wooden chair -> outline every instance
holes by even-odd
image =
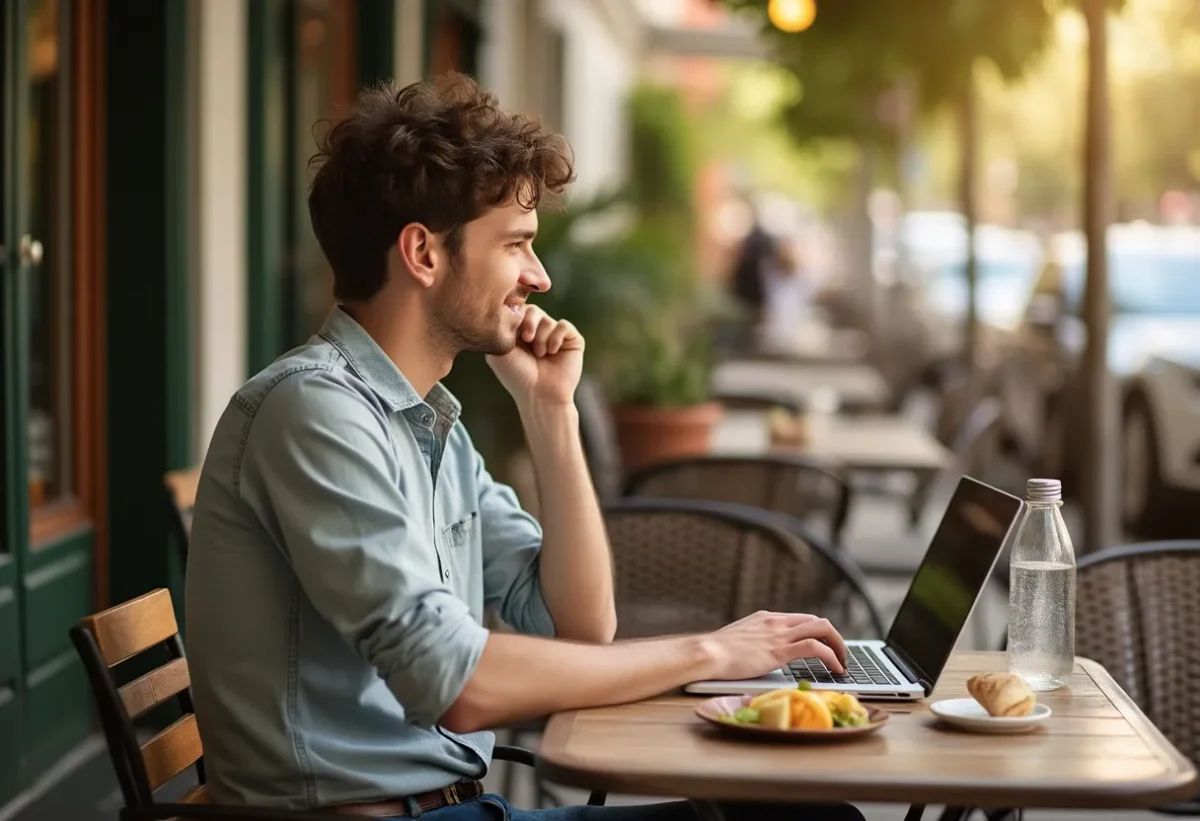
[[[169,591],[159,589],[86,618],[69,632],[89,677],[105,738],[125,804],[119,815],[120,821],[150,821],[154,819],[236,819],[247,821],[344,821],[346,815],[330,812],[220,806],[213,804],[206,788],[202,747],[190,690],[190,677]],[[139,743],[134,727],[135,719],[174,699],[182,716],[144,743]],[[156,648],[164,650],[168,662],[125,684],[118,685],[115,667]],[[153,793],[191,768],[199,781],[177,802],[157,802]],[[496,746],[493,758],[533,766],[534,754],[521,748]],[[590,803],[604,803],[604,793],[593,793]]]
[[[179,544],[185,567],[193,512],[201,469],[196,467],[165,473],[163,480],[171,517],[171,526],[173,535]]]

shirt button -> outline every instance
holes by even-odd
[[[449,581],[450,577],[450,572],[447,568],[443,572],[443,576],[446,581]]]
[[[433,419],[433,415],[427,412],[421,415],[421,419],[422,423],[427,424],[432,423]]]

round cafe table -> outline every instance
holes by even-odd
[[[1054,713],[1032,733],[1006,736],[971,734],[938,727],[925,702],[880,704],[892,713],[889,723],[876,733],[856,740],[824,745],[765,744],[731,739],[693,714],[699,696],[673,694],[631,704],[561,713],[551,718],[538,753],[538,775],[550,782],[590,790],[716,801],[826,802],[831,801],[907,803],[913,806],[908,818],[919,818],[926,804],[955,808],[1157,808],[1189,799],[1197,794],[1197,772],[1191,763],[1162,735],[1099,664],[1079,658],[1068,687],[1038,696]],[[971,674],[1005,669],[1005,654],[972,652],[953,655],[930,700],[967,697],[965,682]]]

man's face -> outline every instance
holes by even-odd
[[[445,278],[432,296],[432,311],[437,332],[450,343],[454,352],[473,351],[496,355],[506,354],[515,346],[527,296],[532,292],[548,290],[551,282],[531,246],[539,224],[536,211],[528,211],[513,202],[491,210],[479,218],[463,226],[460,247]]]

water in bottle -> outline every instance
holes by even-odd
[[[1031,479],[1027,484],[1027,509],[1016,535],[1011,554],[1008,659],[1009,670],[1022,676],[1034,691],[1048,691],[1064,686],[1068,681],[1074,664],[1075,622],[1075,560],[1071,540],[1060,511],[1062,503],[1061,482],[1050,479]]]

